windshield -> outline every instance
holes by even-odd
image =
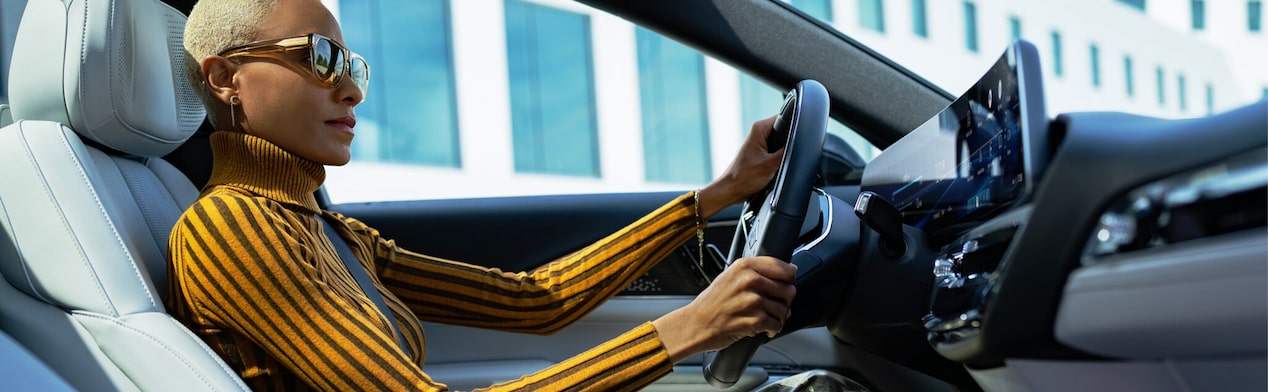
[[[969,87],[1014,38],[1028,40],[1039,49],[1049,115],[1075,111],[1120,111],[1167,118],[1200,117],[1242,106],[1268,97],[1268,49],[1268,41],[1263,32],[1263,0],[1076,0],[1056,1],[1034,0],[834,0],[793,0],[789,3],[808,15],[821,20],[956,96]]]

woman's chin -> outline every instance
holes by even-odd
[[[350,153],[345,150],[342,154],[338,154],[334,156],[322,163],[328,166],[343,166],[350,162]]]

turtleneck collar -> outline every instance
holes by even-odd
[[[311,213],[320,212],[313,193],[323,184],[325,177],[325,169],[323,165],[290,153],[264,139],[241,132],[218,131],[213,133],[210,138],[213,155],[213,168],[207,187],[222,185],[240,188],[278,202],[302,208]]]

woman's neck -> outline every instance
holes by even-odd
[[[213,153],[213,169],[206,188],[221,185],[237,187],[278,202],[302,208],[312,213],[320,211],[313,194],[325,180],[325,167],[320,164],[290,153],[264,139],[241,132],[217,131],[212,134],[210,139]]]

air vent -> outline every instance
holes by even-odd
[[[1261,149],[1239,155],[1212,166],[1170,177],[1135,189],[1113,204],[1102,214],[1085,250],[1083,264],[1091,264],[1106,256],[1225,234],[1268,225],[1268,149]]]

